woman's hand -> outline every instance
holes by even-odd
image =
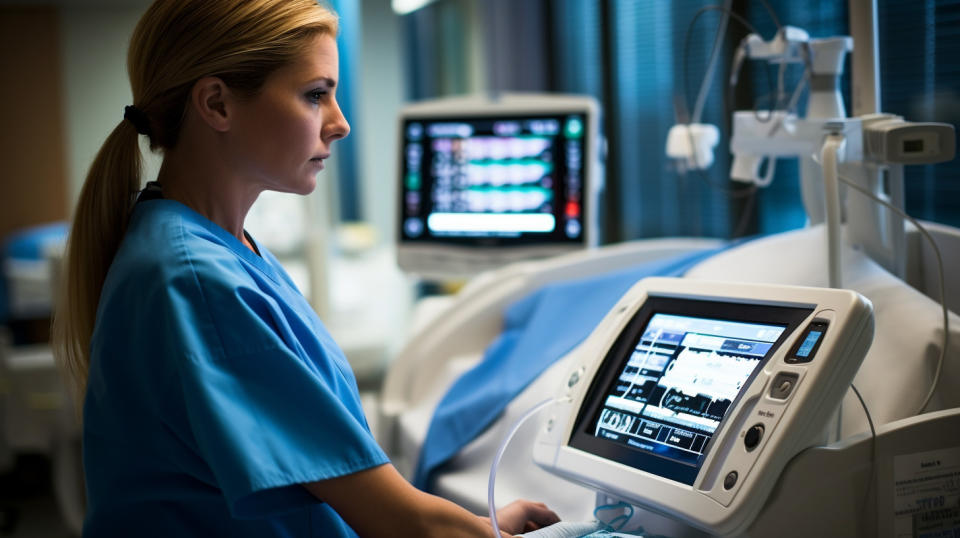
[[[497,511],[497,522],[501,530],[510,534],[517,534],[531,531],[554,524],[560,520],[558,516],[543,503],[521,500],[517,500]]]

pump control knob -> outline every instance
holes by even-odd
[[[761,424],[756,424],[747,431],[744,437],[744,444],[748,452],[751,451],[759,445],[763,437],[764,431],[764,426]]]

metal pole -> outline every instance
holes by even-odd
[[[881,112],[881,101],[877,19],[877,0],[849,0],[849,16],[850,34],[854,41],[854,49],[852,55],[852,105],[851,116],[855,117]]]

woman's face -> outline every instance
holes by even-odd
[[[301,194],[311,193],[316,185],[316,174],[325,167],[323,161],[329,156],[332,142],[348,135],[350,128],[335,99],[335,88],[338,78],[338,59],[336,41],[328,35],[318,35],[297,60],[271,74],[258,94],[253,99],[242,101],[235,111],[236,141],[234,157],[242,173],[259,188]]]

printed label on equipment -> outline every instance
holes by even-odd
[[[960,535],[960,447],[896,456],[894,460],[894,535],[898,538],[935,538]]]

